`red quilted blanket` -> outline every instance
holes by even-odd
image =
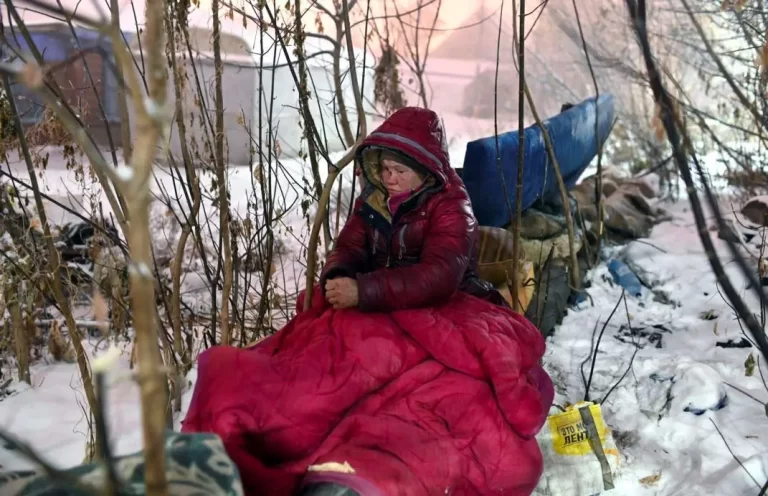
[[[215,347],[204,352],[199,358],[198,379],[183,430],[215,432],[223,438],[228,452],[238,466],[248,495],[289,495],[299,485],[309,465],[329,462],[350,463],[357,475],[375,484],[386,495],[529,495],[543,472],[541,455],[534,437],[543,424],[553,398],[552,382],[538,363],[544,352],[544,341],[537,329],[521,315],[459,292],[446,304],[435,308],[381,313],[362,313],[353,309],[336,311],[329,307],[317,288],[313,307],[294,318],[283,330],[250,349]]]

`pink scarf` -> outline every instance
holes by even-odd
[[[390,212],[393,216],[399,207],[403,203],[413,194],[415,190],[413,190],[389,196],[387,203]]]

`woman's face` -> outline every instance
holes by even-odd
[[[413,169],[395,160],[389,159],[382,159],[382,170],[381,174],[382,182],[388,191],[390,195],[402,193],[416,189],[421,185],[422,179]]]

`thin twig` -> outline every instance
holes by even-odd
[[[713,419],[709,419],[713,425],[723,441],[726,447],[731,455],[738,463],[744,471],[753,481],[757,487],[761,487],[761,486],[731,449],[723,434],[716,424]]]
[[[623,288],[621,295],[608,318],[604,323],[599,334],[592,357],[592,361],[589,376],[585,388],[585,392],[584,401],[590,401],[590,390],[596,364],[599,347],[601,341],[604,333],[608,325],[623,299],[625,299],[625,291]]]
[[[724,382],[724,384],[740,392],[758,403],[765,406],[765,402],[762,401],[757,398],[751,394],[727,382]]]
[[[311,307],[313,297],[315,274],[317,262],[317,248],[319,237],[330,199],[334,182],[341,170],[354,160],[356,149],[367,134],[367,124],[355,64],[352,36],[350,26],[348,0],[342,0],[344,20],[346,27],[347,54],[349,58],[350,72],[350,77],[355,98],[360,126],[360,132],[355,146],[350,149],[330,171],[323,187],[322,193],[318,202],[317,210],[311,231],[308,245],[305,295],[304,306],[305,310]]]
[[[624,300],[625,315],[627,319],[627,325],[633,340],[633,344],[635,347],[626,370],[613,386],[608,390],[599,403],[604,404],[613,392],[623,381],[632,369],[633,367],[634,361],[641,348],[639,343],[635,341],[634,336],[632,333],[632,324],[628,307],[628,302],[626,296],[622,299]]]
[[[599,262],[601,244],[604,232],[604,210],[602,172],[603,145],[599,135],[599,104],[600,92],[599,87],[584,34],[576,0],[572,0],[573,7],[580,37],[588,68],[595,88],[595,126],[594,130],[597,155],[597,167],[595,189],[595,202],[597,209],[597,242],[595,263]]]
[[[525,93],[524,88],[526,83],[525,74],[525,0],[521,0],[518,14],[519,18],[517,55],[518,61],[518,141],[516,191],[515,214],[514,218],[513,237],[512,294],[512,299],[517,310],[518,301],[521,254],[521,230],[522,204],[524,173],[525,141]],[[506,185],[504,185],[505,196],[508,196],[506,192]],[[513,15],[513,23],[516,21]]]
[[[505,175],[503,171],[498,124],[498,82],[502,26],[504,7],[504,3],[502,3],[500,9],[499,23],[497,41],[497,46],[494,85],[494,131],[497,171],[499,175],[501,187],[501,193],[504,198],[510,219],[514,219],[514,210],[508,193]],[[519,282],[519,278],[517,274],[518,270],[513,270],[511,289],[514,310],[518,308],[517,287]],[[518,248],[516,243],[513,250],[517,253],[513,256],[517,259]]]

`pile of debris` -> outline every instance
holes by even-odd
[[[538,201],[522,214],[520,231],[522,255],[518,280],[519,306],[544,335],[549,335],[562,320],[568,307],[585,296],[572,288],[569,280],[571,247],[562,202],[558,194]],[[652,174],[639,178],[623,175],[617,168],[604,168],[602,179],[604,215],[603,226],[605,239],[612,244],[624,244],[632,240],[648,236],[653,226],[668,218],[667,212],[653,205],[658,199],[658,177]],[[599,228],[595,192],[596,175],[586,178],[569,192],[570,207],[574,220],[574,232],[573,248],[576,252],[582,281],[585,274],[597,259]],[[481,226],[480,276],[495,285],[511,303],[507,282],[513,263],[513,224],[502,228]]]

